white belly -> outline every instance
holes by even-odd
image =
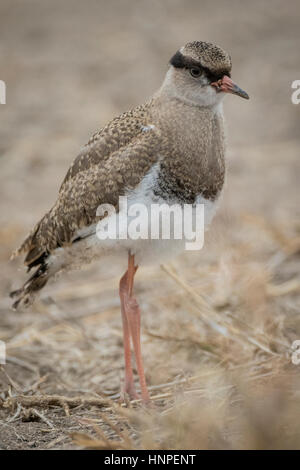
[[[171,218],[170,229],[170,237],[166,239],[162,238],[161,230],[159,230],[160,239],[152,239],[151,230],[153,223],[151,216],[151,207],[167,203],[167,201],[153,195],[153,188],[158,169],[154,167],[145,177],[138,187],[126,194],[127,210],[122,210],[117,214],[106,216],[99,225],[95,224],[77,231],[75,238],[80,236],[85,237],[70,246],[56,249],[50,257],[48,263],[53,272],[68,269],[76,269],[98,258],[103,258],[104,263],[116,263],[125,271],[127,263],[128,252],[134,253],[136,265],[143,265],[160,264],[184,251],[191,240],[186,238],[183,229],[181,238],[176,240],[176,220]],[[196,204],[203,204],[204,212],[204,227],[206,230],[216,211],[217,203],[205,199],[200,195],[196,200]],[[142,238],[133,239],[129,233],[132,226],[147,229],[147,238]],[[135,208],[137,204],[142,205],[143,210],[136,217],[129,213]],[[114,224],[116,218],[119,220]],[[138,235],[134,234],[134,238]]]

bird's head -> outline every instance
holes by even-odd
[[[187,44],[179,50],[176,53],[170,60],[170,67],[168,71],[164,85],[168,88],[168,92],[176,97],[200,106],[216,106],[228,92],[234,94],[249,100],[248,94],[236,85],[231,79],[231,59],[228,53],[216,45],[206,42],[195,41]]]

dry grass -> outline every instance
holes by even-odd
[[[300,303],[299,140],[296,111],[290,101],[290,81],[297,78],[298,49],[294,42],[299,40],[296,2],[290,2],[288,11],[281,1],[264,16],[260,0],[240,6],[233,0],[230,8],[211,8],[211,2],[163,2],[135,2],[133,11],[125,1],[118,7],[119,17],[115,17],[116,5],[92,1],[88,12],[80,1],[51,3],[28,0],[26,8],[18,1],[18,20],[7,1],[1,3],[0,34],[13,54],[5,54],[5,76],[10,94],[1,127],[1,207],[0,254],[1,268],[0,338],[7,344],[7,364],[0,369],[0,447],[10,449],[50,449],[73,448],[120,449],[257,449],[300,448],[300,422],[299,367],[291,363],[291,345],[300,335],[299,307]],[[118,403],[123,367],[121,321],[117,288],[120,271],[99,264],[61,279],[49,286],[35,306],[22,314],[10,311],[9,290],[22,282],[25,276],[17,261],[9,264],[10,253],[53,200],[60,181],[78,147],[98,124],[143,99],[160,83],[163,65],[178,45],[200,36],[224,45],[232,54],[239,83],[253,98],[245,104],[232,97],[226,104],[230,135],[228,180],[223,201],[201,253],[186,253],[168,265],[137,271],[136,292],[141,304],[143,353],[153,407],[147,410],[137,401],[122,405]],[[147,72],[135,63],[147,56]],[[40,20],[38,26],[26,11],[34,11]],[[274,89],[265,86],[270,79]],[[61,82],[57,89],[57,72]]]
[[[15,447],[28,448],[33,441],[38,447],[82,447],[102,449],[119,449],[294,448],[300,445],[299,408],[299,374],[296,366],[291,363],[291,342],[300,336],[297,303],[299,296],[299,283],[294,280],[274,282],[285,265],[296,261],[297,255],[293,253],[274,270],[254,257],[252,252],[238,245],[220,263],[208,262],[198,268],[185,263],[187,256],[159,269],[141,271],[138,283],[139,293],[144,311],[143,344],[153,407],[147,410],[137,401],[122,405],[118,404],[120,378],[123,366],[119,309],[117,304],[100,308],[102,298],[111,297],[117,283],[115,278],[88,284],[82,281],[62,287],[55,285],[56,300],[42,301],[34,307],[35,311],[18,317],[15,312],[6,318],[2,336],[7,345],[8,363],[3,371],[2,420],[3,442],[13,438]],[[84,305],[88,297],[90,307],[71,310],[74,303]],[[281,245],[270,257],[286,251],[287,246]],[[31,426],[29,445],[27,441],[29,422]],[[274,234],[273,229],[269,228],[270,239]],[[257,225],[257,237],[262,228]]]

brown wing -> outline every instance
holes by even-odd
[[[99,205],[103,203],[109,203],[117,207],[119,196],[124,194],[127,189],[135,188],[157,159],[160,146],[160,136],[153,130],[143,133],[142,126],[146,124],[145,114],[137,129],[136,118],[133,111],[130,118],[126,116],[127,125],[135,126],[136,134],[131,132],[131,137],[125,135],[125,128],[120,127],[122,134],[119,140],[123,144],[118,144],[119,148],[108,155],[108,148],[113,149],[118,143],[110,143],[109,135],[114,126],[113,122],[106,128],[110,131],[105,132],[105,127],[99,134],[99,139],[95,136],[88,145],[90,150],[86,146],[86,152],[79,155],[68,172],[60,189],[59,196],[54,206],[40,221],[16,253],[27,252],[25,263],[30,267],[36,265],[42,259],[56,248],[71,242],[77,230],[93,223],[97,222],[96,212]]]
[[[127,145],[142,132],[142,128],[147,121],[151,102],[139,106],[117,117],[104,127],[95,133],[93,135],[73,162],[68,171],[61,186],[60,191],[62,190],[66,182],[75,176],[80,172],[88,170],[91,166],[102,164],[109,159],[112,154],[123,147]]]

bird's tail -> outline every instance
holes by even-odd
[[[20,289],[11,292],[9,296],[15,300],[12,307],[15,310],[22,307],[28,307],[33,303],[35,298],[38,293],[46,284],[50,276],[48,265],[44,261],[34,273],[26,282]]]

